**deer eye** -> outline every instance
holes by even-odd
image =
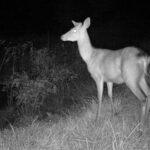
[[[75,34],[77,30],[74,29],[73,31]]]

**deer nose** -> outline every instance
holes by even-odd
[[[65,37],[63,35],[59,38],[63,41],[65,40]]]
[[[63,35],[59,38],[62,40],[63,40]]]

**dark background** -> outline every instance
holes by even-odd
[[[149,37],[150,27],[150,5],[144,1],[136,1],[129,0],[131,1],[119,0],[93,0],[81,1],[66,0],[62,1],[58,0],[51,0],[47,1],[43,0],[35,1],[29,1],[14,0],[10,1],[1,1],[0,8],[0,35],[14,35],[28,33],[40,33],[49,31],[51,34],[58,35],[62,33],[70,27],[71,27],[71,22],[69,21],[73,19],[78,21],[82,21],[88,16],[90,16],[92,20],[93,28],[99,28],[104,27],[110,31],[114,30],[117,32],[124,32],[124,33],[128,32],[136,34],[143,37]]]

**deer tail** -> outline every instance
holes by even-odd
[[[147,59],[146,64],[146,75],[150,76],[150,57],[145,58]]]

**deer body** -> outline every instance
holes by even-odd
[[[138,48],[134,47],[127,47],[116,51],[105,49],[96,48],[92,46],[87,30],[87,29],[90,25],[90,18],[85,19],[85,20],[83,24],[72,21],[74,25],[74,28],[73,28],[63,35],[62,34],[61,39],[64,41],[73,41],[71,42],[77,41],[78,46],[80,55],[87,65],[88,70],[95,81],[97,87],[99,103],[97,111],[97,117],[99,116],[100,112],[100,108],[102,99],[103,91],[103,85],[105,81],[107,84],[108,90],[108,94],[111,100],[113,106],[112,94],[113,84],[113,83],[122,84],[120,83],[125,83],[135,95],[137,98],[143,102],[142,111],[142,119],[144,116],[145,118],[148,113],[150,106],[150,91],[145,79],[145,75],[147,74],[147,67],[150,61],[149,57],[145,56],[140,56],[141,51]]]

